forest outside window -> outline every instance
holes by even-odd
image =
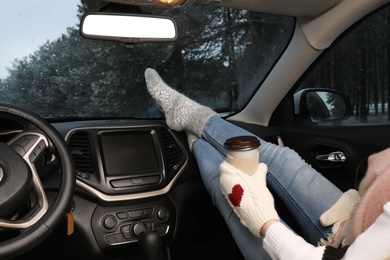
[[[51,14],[59,13],[57,5],[40,8],[29,1],[15,0],[25,7],[27,14],[7,12],[17,17],[9,18],[0,16],[0,20],[7,18],[2,24],[9,24],[6,29],[24,36],[21,41],[8,36],[0,39],[1,49],[10,56],[2,57],[0,68],[0,80],[1,100],[35,112],[45,118],[53,120],[68,118],[162,118],[163,115],[146,90],[144,75],[146,68],[155,68],[169,85],[193,99],[211,107],[218,112],[227,115],[237,112],[244,108],[287,46],[295,29],[295,18],[286,16],[273,15],[209,5],[195,4],[183,9],[142,7],[144,13],[172,17],[176,22],[179,34],[177,41],[170,43],[144,43],[128,48],[122,43],[84,39],[80,36],[78,25],[84,12],[98,10],[107,1],[85,0],[71,0],[61,2],[61,15],[76,18],[68,21],[61,17],[57,18],[58,22],[68,22],[61,28],[53,26],[52,31],[46,28],[48,19],[36,19],[43,21],[39,25],[33,24],[34,28],[29,28],[31,22],[19,18],[35,15],[39,18]],[[27,47],[19,46],[18,43],[28,43]],[[6,41],[12,39],[12,44]]]

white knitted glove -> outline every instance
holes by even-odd
[[[336,224],[341,222],[350,218],[353,211],[360,199],[360,196],[358,191],[354,189],[351,189],[346,192],[342,194],[338,201],[330,208],[320,216],[320,221],[323,226],[328,226]]]
[[[320,223],[324,226],[328,226],[333,225],[332,232],[327,239],[321,239],[318,245],[330,245],[337,248],[343,241],[346,235],[348,223],[360,199],[359,191],[351,189],[342,194],[342,195],[334,205],[326,211],[320,216]]]
[[[260,237],[260,231],[263,225],[270,220],[280,220],[274,206],[274,198],[266,186],[266,181],[267,167],[264,163],[260,163],[255,173],[251,176],[244,173],[224,161],[220,166],[220,180],[222,191],[231,206],[242,222],[256,237]]]

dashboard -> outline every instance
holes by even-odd
[[[72,211],[74,218],[74,232],[71,236],[66,235],[66,221],[53,233],[52,238],[45,241],[42,246],[44,255],[48,256],[47,248],[55,248],[53,258],[61,251],[61,256],[90,259],[108,258],[122,255],[139,254],[139,235],[144,231],[154,231],[160,234],[162,246],[180,247],[187,243],[195,243],[188,237],[193,237],[200,242],[204,237],[196,237],[202,229],[201,234],[220,231],[225,232],[224,222],[206,190],[200,175],[196,159],[190,151],[185,133],[172,131],[168,128],[163,120],[92,120],[88,121],[56,122],[52,124],[64,138],[74,161],[76,173],[76,190],[73,198]],[[280,144],[279,133],[266,127],[236,122],[232,122],[269,141]],[[56,191],[61,175],[50,173],[45,178],[44,184],[49,201],[57,195]]]

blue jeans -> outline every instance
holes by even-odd
[[[308,242],[316,245],[320,238],[325,238],[332,229],[329,227],[322,227],[319,221],[320,215],[334,204],[342,194],[340,190],[305,162],[296,152],[286,147],[281,147],[260,139],[261,144],[259,148],[260,161],[268,165],[267,186],[279,196],[300,226]],[[241,224],[239,219],[230,206],[221,191],[219,180],[219,165],[225,160],[226,154],[223,145],[226,139],[234,136],[245,135],[254,135],[249,132],[230,123],[214,115],[205,125],[202,139],[197,139],[193,144],[192,148],[198,164],[203,181],[216,206],[225,220],[237,244],[245,259],[269,259],[268,255],[262,247],[262,238],[255,237],[246,227]]]

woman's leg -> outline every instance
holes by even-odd
[[[326,237],[331,228],[323,228],[319,221],[320,215],[334,204],[341,195],[341,191],[303,161],[292,149],[284,148],[260,140],[260,158],[268,167],[267,182],[269,186],[283,201],[293,214],[310,242],[314,244],[321,238]],[[216,113],[209,108],[199,104],[179,93],[166,85],[156,71],[152,69],[146,69],[145,76],[148,91],[164,111],[168,126],[177,131],[186,131],[202,137],[212,145],[221,158],[226,157],[223,145],[226,139],[238,135],[251,135],[250,133],[218,117]],[[196,152],[198,164],[202,170],[201,174],[204,178],[209,174],[214,176],[219,181],[219,165],[222,159],[208,162],[208,158],[201,157],[202,148],[200,152]],[[214,182],[212,187],[206,178],[205,183],[212,195],[216,205],[226,202],[218,185]],[[218,170],[210,171],[202,166],[207,163],[213,164]]]
[[[225,158],[209,143],[203,139],[198,139],[193,143],[192,150],[197,160],[203,181],[207,189],[213,200],[214,205],[217,207],[224,219],[236,243],[245,259],[257,259],[271,259],[263,248],[262,245],[262,238],[255,237],[246,227],[241,224],[239,219],[222,194],[219,182],[219,165]]]
[[[261,145],[259,149],[260,160],[268,166],[267,184],[270,189],[278,195],[291,212],[299,224],[308,240],[308,241],[316,245],[320,238],[326,237],[331,230],[327,228],[322,227],[319,221],[320,215],[334,204],[342,194],[340,190],[301,159],[299,155],[291,149],[278,146],[260,139]],[[227,201],[222,195],[219,186],[219,165],[224,159],[226,155],[223,145],[226,139],[234,136],[245,135],[254,135],[247,131],[228,122],[214,115],[207,121],[203,129],[203,138],[214,147],[220,158],[215,164],[213,171],[208,171],[211,167],[202,167],[201,164],[209,164],[213,162],[207,162],[207,158],[200,158],[201,154],[204,150],[195,153],[195,145],[193,146],[194,152],[203,175],[213,175],[204,177],[205,183],[217,206],[219,203],[217,200]]]

